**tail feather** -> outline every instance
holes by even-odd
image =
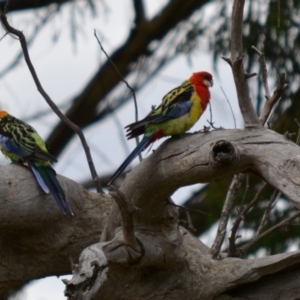
[[[69,211],[74,217],[74,213],[71,206],[69,202],[66,198],[65,194],[61,186],[56,177],[56,173],[55,172],[51,167],[52,166],[38,166],[32,161],[27,161],[29,165],[35,176],[38,183],[45,193],[51,193],[56,201],[61,211],[65,214]]]
[[[144,136],[142,140],[138,145],[125,160],[121,165],[116,171],[111,178],[110,183],[109,181],[108,185],[114,184],[113,183],[115,180],[124,170],[131,162],[134,158],[135,158],[151,143],[152,135],[148,137],[146,137]]]
[[[49,193],[49,189],[47,185],[45,183],[41,175],[38,170],[34,167],[30,166],[36,178],[36,179],[40,186],[43,190],[45,193]]]

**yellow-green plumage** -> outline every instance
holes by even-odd
[[[184,81],[181,85],[173,89],[164,96],[160,105],[152,110],[145,118],[129,125],[125,127],[127,130],[127,138],[130,139],[143,134],[145,135],[140,143],[125,160],[113,175],[109,184],[112,184],[118,176],[135,157],[152,143],[163,136],[174,136],[181,135],[191,128],[199,119],[206,107],[210,99],[210,93],[208,88],[213,85],[212,75],[207,72],[196,72],[189,79]]]
[[[33,127],[26,123],[10,115],[5,111],[0,111],[0,149],[2,153],[14,163],[18,163],[27,164],[34,174],[37,181],[40,186],[46,193],[50,191],[63,213],[69,212],[73,214],[72,209],[61,186],[57,180],[55,171],[51,168],[51,162],[57,162],[56,158],[48,152],[46,144]]]
[[[200,99],[197,93],[193,93],[190,98],[190,102],[192,103],[189,113],[175,119],[173,118],[161,123],[150,123],[144,126],[146,127],[145,131],[148,132],[160,130],[163,130],[164,135],[180,135],[184,133],[190,129],[199,119],[203,112]],[[150,116],[163,115],[167,115],[169,112],[169,108],[172,104],[172,100],[181,95],[188,90],[193,88],[191,81],[185,80],[182,85],[175,89],[174,89],[162,98],[162,103]]]

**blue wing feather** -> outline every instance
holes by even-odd
[[[26,152],[19,147],[14,141],[13,139],[7,136],[0,134],[0,142],[5,151],[14,153],[15,154],[21,157],[25,157],[31,154],[27,152]]]

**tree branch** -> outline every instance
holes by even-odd
[[[231,33],[231,57],[230,62],[232,69],[234,79],[240,108],[242,114],[245,122],[245,127],[252,127],[259,126],[260,123],[253,107],[249,93],[249,90],[245,74],[243,63],[244,54],[243,53],[242,38],[243,22],[243,18],[244,0],[235,0],[233,6],[232,18]]]
[[[58,175],[59,180],[76,214],[76,218],[66,215],[62,215],[51,194],[45,194],[37,184],[28,167],[13,164],[0,167],[0,204],[1,208],[0,215],[1,222],[0,227],[1,260],[0,265],[0,298],[5,299],[8,294],[15,291],[30,280],[54,275],[58,276],[71,273],[69,258],[77,259],[82,249],[99,241],[99,237],[105,225],[113,201],[110,196],[89,192],[73,181]]]
[[[259,118],[262,124],[265,124],[274,106],[280,99],[281,98],[285,88],[288,86],[285,82],[285,73],[280,73],[278,83],[276,88],[272,96],[267,99],[260,115],[260,118]]]
[[[140,246],[134,234],[134,227],[132,215],[134,208],[129,209],[129,205],[126,200],[125,195],[116,188],[112,186],[109,187],[110,191],[110,194],[112,197],[116,202],[120,210],[122,218],[122,227],[123,231],[124,241],[136,251],[141,252]]]
[[[234,222],[231,231],[231,235],[229,238],[229,247],[228,256],[233,257],[233,256],[237,256],[235,243],[237,238],[236,235],[239,225],[249,211],[260,199],[261,194],[266,186],[268,184],[264,183],[255,195],[251,202],[246,206],[243,208],[242,208]]]
[[[111,59],[103,47],[97,35],[95,29],[94,31],[94,35],[99,45],[101,50],[105,55],[108,60],[112,65],[120,77],[122,82],[123,82],[130,91],[132,94],[134,102],[135,112],[135,122],[139,121],[138,120],[138,108],[135,90],[129,84],[125,79],[120,72],[118,68]],[[139,143],[139,136],[135,137],[136,143],[137,146]],[[139,160],[140,162],[142,161],[142,157],[141,153],[137,156],[139,156]]]
[[[145,21],[145,13],[144,4],[143,0],[133,0],[133,3],[135,14],[134,22],[137,27],[140,23],[141,23]]]
[[[6,16],[2,10],[0,12],[0,20],[6,31],[18,37],[22,48],[25,60],[34,81],[38,90],[48,104],[58,117],[72,130],[78,135],[80,139],[85,152],[86,157],[94,183],[98,192],[103,194],[104,193],[97,174],[90,151],[90,150],[83,133],[80,127],[75,124],[71,121],[61,112],[57,106],[43,88],[40,82],[33,65],[30,58],[27,46],[26,38],[22,32],[10,26],[7,20]]]
[[[61,5],[68,2],[75,1],[73,0],[24,0],[20,1],[16,0],[10,0],[9,11],[9,12],[14,11],[29,9],[34,9],[44,7],[53,4]],[[2,1],[0,4],[0,9],[2,10],[6,4],[7,1]]]
[[[69,255],[78,254],[84,245],[91,245],[91,240],[95,238],[94,243],[99,240],[100,231],[107,230],[106,241],[88,247],[78,265],[77,278],[80,278],[80,270],[86,271],[80,286],[85,283],[111,299],[118,299],[121,291],[124,298],[130,298],[133,292],[130,287],[134,287],[135,298],[142,298],[142,293],[153,290],[151,284],[147,290],[141,281],[150,269],[159,277],[159,286],[155,290],[174,299],[182,299],[181,291],[203,295],[203,299],[211,299],[224,290],[274,272],[274,259],[279,271],[293,262],[279,263],[287,257],[294,257],[294,263],[300,259],[296,254],[291,254],[257,260],[225,260],[217,262],[211,259],[208,248],[186,231],[178,227],[178,213],[176,208],[166,203],[166,199],[180,187],[242,172],[253,172],[258,174],[288,197],[295,205],[300,206],[300,149],[295,143],[270,130],[262,128],[247,130],[226,130],[184,135],[180,138],[170,138],[136,168],[127,175],[120,190],[137,210],[132,215],[134,233],[144,250],[142,254],[125,245],[122,230],[122,218],[118,207],[109,195],[101,195],[87,192],[70,180],[59,178],[74,208],[77,218],[62,217],[51,196],[46,196],[39,188],[29,170],[25,167],[14,165],[1,167],[0,178],[1,209],[0,214],[2,233],[0,239],[2,247],[0,269],[0,297],[4,298],[11,289],[20,286],[31,279],[53,274],[60,275],[69,272]],[[185,274],[190,274],[181,284],[179,290],[171,288]],[[199,278],[204,282],[217,282],[207,291],[207,285],[199,285]],[[117,289],[115,283],[118,277],[119,286],[128,286],[128,289]],[[34,253],[34,263],[32,257],[32,249],[36,249]],[[73,291],[77,288],[73,280]],[[67,282],[67,290],[71,286]]]
[[[300,216],[300,211],[297,211],[288,218],[279,223],[262,233],[253,238],[252,240],[245,245],[239,248],[239,250],[240,252],[245,254],[246,253],[255,245],[261,240],[265,237],[278,230],[278,229],[282,229],[289,225],[293,220]]]
[[[223,207],[216,238],[211,248],[212,258],[216,259],[219,255],[225,236],[228,222],[237,193],[242,183],[242,182],[245,178],[245,174],[240,173],[240,174],[234,176],[234,177],[228,190],[225,201]]]

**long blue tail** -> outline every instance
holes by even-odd
[[[114,184],[113,183],[115,180],[124,170],[131,162],[135,158],[141,153],[143,149],[144,149],[148,146],[152,136],[146,137],[145,135],[142,140],[138,145],[125,160],[116,171],[111,178],[110,183],[109,181],[108,185]]]
[[[38,166],[32,161],[26,161],[33,172],[38,183],[45,193],[51,193],[56,201],[61,211],[65,214],[69,211],[74,217],[74,213],[71,206],[69,202],[66,198],[65,194],[61,186],[56,177],[56,173],[55,172],[51,167],[52,166]]]

